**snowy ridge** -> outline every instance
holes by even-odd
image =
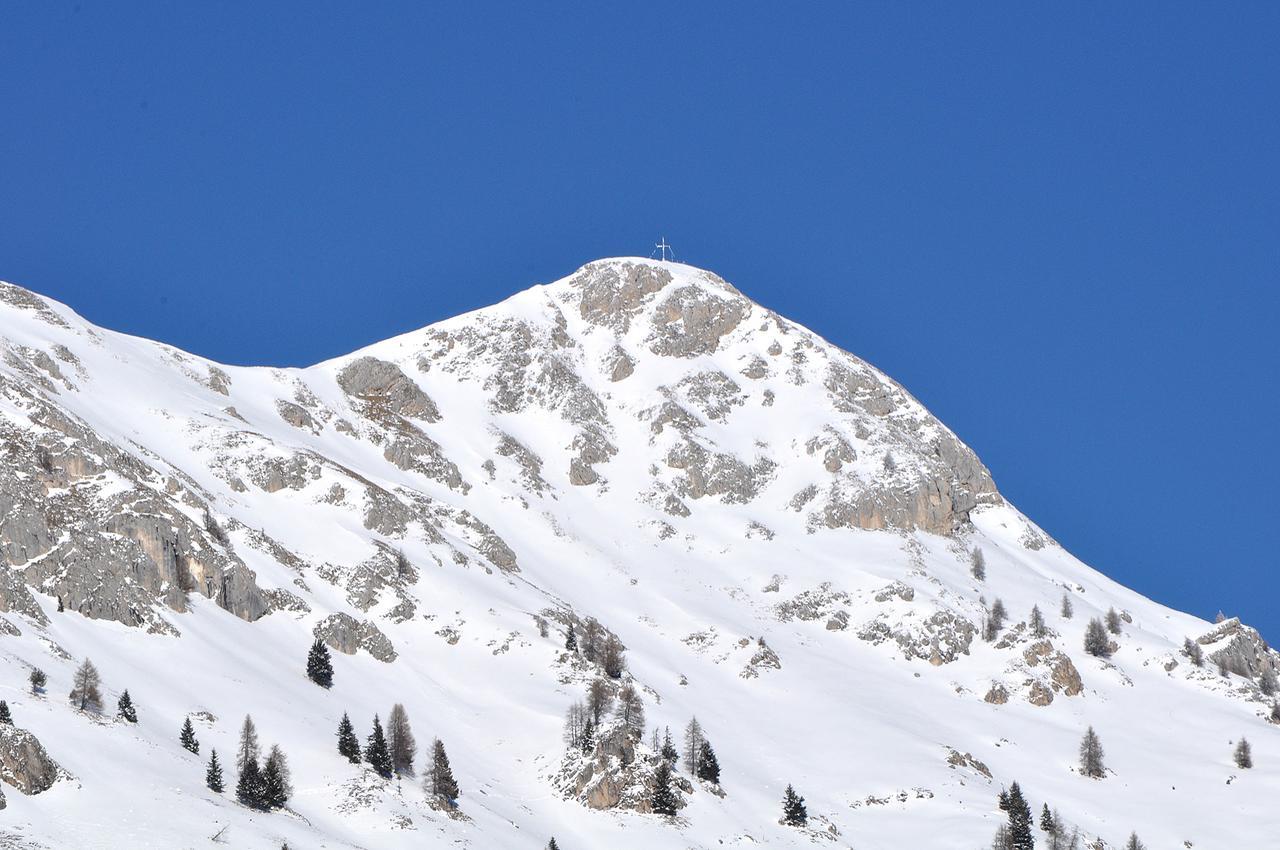
[[[0,584],[0,696],[69,776],[31,797],[7,786],[0,838],[38,847],[198,847],[221,829],[230,847],[541,847],[553,834],[561,847],[984,847],[1002,819],[995,795],[1016,779],[1037,811],[1046,802],[1089,837],[1117,847],[1135,829],[1149,847],[1266,847],[1279,823],[1280,745],[1262,684],[1278,659],[1253,631],[1231,620],[1217,626],[1153,603],[1080,563],[1004,500],[974,453],[902,388],[871,366],[750,300],[716,275],[679,264],[626,258],[597,261],[556,282],[303,370],[229,366],[90,325],[65,306],[0,283],[0,558],[9,565]],[[650,727],[680,729],[696,714],[720,757],[723,795],[694,781],[674,822],[629,807],[635,799],[578,785],[585,761],[565,751],[561,720],[599,671],[563,648],[565,630],[594,617],[620,639]],[[417,781],[383,782],[335,753],[335,728],[346,710],[361,736],[398,701],[409,711],[422,760],[433,736],[446,742],[462,792],[456,813],[434,806]],[[204,759],[214,746],[227,766],[244,714],[289,755],[296,791],[287,812],[256,813],[204,788]],[[102,719],[74,712],[65,700],[76,664],[87,655],[104,674],[108,709]],[[1082,651],[1085,624],[1113,608],[1126,617],[1109,660]],[[302,675],[313,633],[334,645],[335,687],[323,691]],[[1076,747],[1091,724],[1106,748],[1107,779],[1079,776]],[[808,799],[808,830],[777,824],[787,783]],[[994,641],[981,638],[986,609],[998,597],[1011,616]],[[114,721],[115,698],[127,686],[139,710],[136,727]],[[178,746],[178,729],[191,714],[202,748],[199,758]],[[1238,770],[1230,754],[1241,735],[1252,741],[1256,768]],[[1197,668],[1180,652],[1185,638],[1200,639],[1209,662]],[[25,687],[31,666],[50,675],[43,697]],[[1049,633],[1037,639],[1026,624],[1037,604]],[[985,582],[970,575],[974,549],[986,558]],[[648,758],[649,733],[628,757]],[[1058,613],[1065,593],[1075,616]]]

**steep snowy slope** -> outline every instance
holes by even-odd
[[[171,848],[223,843],[246,848],[542,847],[553,834],[561,847],[984,847],[1002,819],[995,795],[1017,779],[1037,811],[1046,802],[1087,835],[1117,846],[1135,829],[1150,847],[1267,847],[1280,826],[1280,742],[1265,687],[1279,659],[1252,630],[1232,620],[1216,626],[1155,604],[1082,565],[1006,502],[975,455],[899,386],[863,362],[751,301],[715,275],[675,263],[620,258],[592,263],[564,280],[308,369],[235,368],[92,326],[64,306],[0,283],[0,560],[0,696],[67,774],[34,796],[7,786],[0,838],[17,846]],[[647,726],[680,730],[696,714],[720,757],[722,789],[689,782],[674,821],[646,812],[654,757],[647,744],[607,736],[586,756],[563,744],[562,717],[601,670],[563,647],[568,627],[580,635],[593,617],[626,646],[627,674],[643,696]],[[345,710],[362,738],[399,701],[409,710],[423,763],[432,736],[444,740],[463,792],[456,812],[434,805],[417,780],[385,781],[337,756],[334,731]],[[244,714],[289,755],[296,792],[286,812],[256,813],[204,788],[204,760],[214,747],[228,765]],[[108,708],[102,717],[78,713],[65,700],[76,665],[89,656],[104,674]],[[1083,653],[1085,625],[1113,607],[1124,615],[1110,660]],[[334,688],[319,689],[302,672],[314,634],[336,648]],[[1106,779],[1079,776],[1077,746],[1091,724],[1106,747]],[[808,799],[809,829],[780,826],[780,800],[788,782]],[[137,727],[114,720],[115,699],[127,687],[140,709]],[[1008,624],[989,642],[980,633],[996,598],[1010,613]],[[178,746],[178,728],[190,714],[202,746],[199,758]],[[1230,756],[1241,735],[1251,740],[1257,767],[1239,770]],[[1185,638],[1199,639],[1209,660],[1196,668],[1181,651]],[[49,673],[47,692],[34,696],[25,682],[32,666]],[[1026,623],[1037,604],[1048,630],[1037,638]],[[986,559],[985,581],[970,574],[975,549]]]

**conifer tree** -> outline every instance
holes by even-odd
[[[626,684],[619,691],[615,715],[622,724],[627,734],[635,740],[642,740],[644,727],[644,709],[643,702],[639,694],[632,685]]]
[[[1104,658],[1111,657],[1110,641],[1103,623],[1099,618],[1092,618],[1087,626],[1084,641],[1084,649],[1088,654]]]
[[[1002,788],[998,795],[997,806],[1000,811],[1008,812],[1009,807],[1009,793],[1008,789]]]
[[[588,617],[584,622],[581,644],[582,655],[587,661],[596,662],[603,647],[603,638],[604,630],[598,621],[593,617]]]
[[[1082,775],[1092,778],[1105,778],[1105,768],[1103,762],[1103,750],[1099,739],[1092,726],[1089,726],[1082,740],[1080,747],[1080,766]]]
[[[180,742],[183,747],[194,754],[199,754],[199,743],[194,733],[194,729],[189,716],[185,720],[180,732]]]
[[[788,784],[784,795],[782,824],[790,826],[805,826],[807,822],[807,810],[804,804],[804,798],[798,795],[792,785]]]
[[[987,617],[984,635],[985,640],[989,641],[994,641],[1003,627],[1007,615],[1007,611],[1002,601],[998,597],[992,605]]]
[[[1247,769],[1254,767],[1251,752],[1251,747],[1247,739],[1241,738],[1234,751],[1234,761],[1238,768]]]
[[[5,725],[13,725],[10,709],[6,701],[0,700],[0,724]]]
[[[431,767],[427,778],[428,784],[428,789],[432,795],[453,805],[456,800],[460,795],[459,787],[452,773],[448,757],[442,742],[438,738],[433,741]]]
[[[1193,665],[1197,667],[1202,667],[1204,662],[1203,652],[1201,646],[1188,637],[1184,641],[1184,654],[1186,654]]]
[[[1010,842],[1013,850],[1034,850],[1033,820],[1030,808],[1021,791],[1019,784],[1015,781],[1011,785],[1008,794],[1008,804],[1007,808]]]
[[[1270,714],[1270,720],[1274,723],[1280,723],[1280,702],[1278,702],[1273,704],[1272,710]]]
[[[29,679],[32,694],[35,695],[41,693],[47,683],[47,675],[41,670],[35,667],[30,674]]]
[[[677,803],[676,796],[671,786],[672,777],[670,764],[665,760],[660,760],[654,775],[654,785],[650,803],[651,811],[656,814],[666,816],[674,816],[677,811]]]
[[[240,770],[236,788],[237,799],[241,804],[251,808],[264,808],[263,778],[257,760],[246,762],[244,767]]]
[[[1125,846],[1125,850],[1146,850],[1145,845],[1140,840],[1136,834],[1136,832],[1132,832]]]
[[[583,725],[582,733],[580,743],[580,750],[585,755],[589,755],[595,747],[596,731],[597,727],[588,715]]]
[[[1105,618],[1105,622],[1108,632],[1115,635],[1121,634],[1121,619],[1119,615],[1112,606],[1108,611]]]
[[[703,731],[695,715],[690,721],[686,728],[684,736],[684,764],[687,773],[692,776],[697,776],[701,758],[701,745],[704,738]]]
[[[567,632],[564,646],[566,650],[576,653],[578,650],[578,646],[575,629],[573,623],[570,623]],[[554,837],[552,840],[554,844]]]
[[[719,784],[720,770],[715,753],[709,741],[704,738],[702,742],[698,770],[698,778],[714,784]]]
[[[981,549],[975,547],[971,554],[971,573],[973,577],[979,581],[984,581],[986,577],[986,568],[985,555]]]
[[[1277,689],[1277,679],[1273,670],[1269,668],[1264,670],[1259,674],[1258,684],[1262,693],[1267,696],[1271,696],[1275,694]]]
[[[1040,818],[1040,829],[1046,833],[1054,834],[1058,831],[1056,822],[1046,802],[1043,806]]]
[[[598,726],[612,703],[613,695],[609,685],[603,680],[596,678],[588,687],[586,704],[591,716],[593,724]]]
[[[327,688],[332,687],[333,677],[333,670],[330,652],[322,640],[316,637],[308,654],[306,670],[307,676],[314,682],[322,687]]]
[[[1073,606],[1069,594],[1064,592],[1061,602],[1060,614],[1065,619],[1071,619],[1073,616]]]
[[[358,765],[361,761],[360,746],[352,725],[346,712],[344,712],[338,728],[338,752],[350,762]]]
[[[379,717],[375,715],[372,731],[367,740],[364,754],[365,760],[377,774],[385,779],[389,779],[393,772],[393,766],[388,746]]]
[[[292,792],[289,772],[285,756],[278,746],[273,745],[264,764],[261,779],[261,796],[263,807],[270,809],[279,809],[285,806]]]
[[[136,710],[127,689],[125,689],[118,700],[117,711],[120,718],[127,722],[136,724],[138,721]]]
[[[416,742],[411,729],[407,713],[402,704],[396,703],[390,713],[387,726],[387,737],[393,770],[400,775],[413,775],[413,763],[416,753]]]
[[[547,845],[546,850],[559,850],[559,846],[556,841],[554,837],[552,837]]]
[[[661,757],[673,766],[679,761],[679,754],[674,746],[669,725],[665,731],[660,751]]]
[[[1037,638],[1042,638],[1046,636],[1047,630],[1043,616],[1037,604],[1033,606],[1030,616],[1029,624],[1032,635]]]
[[[212,750],[211,756],[206,773],[206,784],[208,788],[216,793],[222,793],[224,789],[224,781],[222,768],[218,758],[216,750]]]
[[[613,634],[609,634],[605,640],[604,646],[601,655],[601,664],[605,672],[610,678],[619,679],[626,668],[626,664],[624,656],[624,649],[621,643]]]
[[[99,688],[101,684],[100,676],[96,668],[87,657],[76,671],[73,677],[73,688],[69,695],[69,700],[81,711],[92,709],[96,711],[102,711],[102,700]]]

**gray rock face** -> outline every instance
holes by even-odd
[[[366,416],[384,419],[388,413],[410,418],[422,419],[428,422],[436,422],[440,420],[438,408],[425,392],[396,365],[367,355],[352,361],[343,368],[337,378],[340,387],[349,395],[364,403]]]
[[[1232,617],[1216,625],[1212,630],[1198,638],[1197,642],[1208,649],[1207,656],[1212,664],[1225,666],[1228,671],[1251,678],[1258,676],[1267,671],[1280,675],[1280,655],[1270,648],[1257,630],[1241,623],[1238,618]]]
[[[714,352],[723,336],[735,329],[748,313],[750,304],[740,297],[719,297],[700,287],[684,286],[670,293],[654,312],[654,335],[650,342],[650,350],[656,354],[669,357],[690,357]]]
[[[360,649],[364,649],[376,659],[388,663],[396,659],[397,653],[389,639],[374,625],[368,621],[359,621],[344,612],[330,615],[317,623],[313,630],[313,634],[331,648],[348,655],[353,655]]]
[[[627,331],[633,318],[640,313],[648,296],[661,290],[672,281],[669,271],[649,264],[617,263],[593,263],[583,268],[571,283],[582,291],[579,306],[580,316],[588,322],[622,332]]]
[[[35,795],[49,789],[60,775],[60,768],[48,755],[39,740],[29,731],[9,725],[0,725],[0,780],[16,789],[24,795]]]

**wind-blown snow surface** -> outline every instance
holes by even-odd
[[[6,787],[0,847],[203,848],[217,832],[235,848],[541,848],[553,834],[562,848],[864,847],[984,847],[1004,815],[994,807],[999,788],[1017,779],[1037,812],[1045,801],[1088,835],[1118,846],[1135,829],[1149,847],[1273,847],[1280,824],[1280,729],[1265,720],[1271,705],[1248,678],[1193,667],[1178,649],[1214,626],[1146,600],[1078,562],[1000,498],[963,446],[901,389],[851,356],[750,302],[715,276],[678,264],[610,259],[495,305],[303,370],[220,366],[163,345],[93,327],[67,308],[12,287],[0,291],[0,416],[21,440],[63,445],[47,410],[60,411],[155,471],[128,481],[107,465],[61,485],[103,505],[118,491],[145,487],[199,524],[206,503],[229,531],[228,549],[255,573],[257,585],[297,599],[249,623],[195,591],[179,612],[156,601],[149,629],[58,610],[52,583],[32,590],[48,624],[17,612],[4,615],[22,634],[1,636],[0,696],[70,775],[36,797]],[[625,810],[594,810],[558,791],[562,716],[594,673],[563,651],[563,622],[593,615],[621,638],[651,726],[681,728],[695,714],[717,749],[725,795],[698,786],[675,821]],[[422,753],[440,736],[462,789],[458,817],[432,807],[417,781],[383,783],[335,753],[335,727],[346,710],[362,738],[396,701],[406,705]],[[206,755],[216,747],[233,788],[233,747],[244,714],[289,755],[296,791],[288,812],[254,813],[203,787]],[[334,653],[335,687],[324,691],[302,674],[313,626],[335,611],[372,622],[394,644],[395,660]],[[955,631],[925,625],[939,610],[980,624],[981,598],[1003,600],[1011,615],[1005,640],[946,655]],[[1025,621],[1034,604],[1045,613],[1054,650],[1069,655],[1084,685],[1078,696],[1052,689],[1046,664],[1028,664]],[[65,699],[76,664],[89,656],[103,673],[108,709],[101,718],[74,712]],[[1084,625],[1113,607],[1130,615],[1110,662],[1082,653]],[[405,553],[414,573],[360,595],[380,543]],[[1110,773],[1103,781],[1077,775],[1077,745],[1087,725],[1099,731]],[[787,783],[807,797],[811,830],[777,824]],[[363,357],[398,367],[407,383],[352,380]],[[177,744],[183,718],[200,712],[200,757]],[[139,710],[137,727],[114,720],[115,698],[127,686]],[[1230,753],[1241,735],[1253,743],[1255,769],[1236,769]],[[50,674],[46,695],[33,697],[25,684],[31,665]],[[978,547],[987,559],[986,582],[971,578],[968,552]],[[947,761],[951,749],[985,763],[992,776]],[[781,665],[753,664],[762,637]],[[1033,682],[1053,693],[1050,705],[1029,703]],[[1009,691],[1004,705],[983,700],[994,682]],[[1071,593],[1075,618],[1059,617],[1062,593]],[[552,620],[549,637],[538,636],[537,614]],[[8,453],[9,476],[30,476]]]

